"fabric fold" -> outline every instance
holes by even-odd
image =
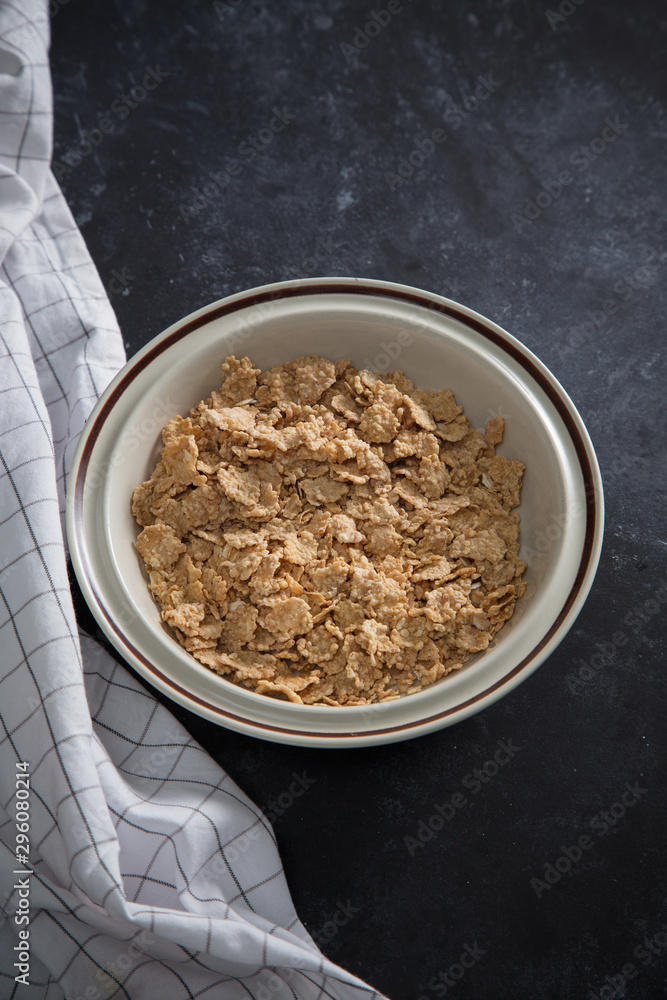
[[[377,997],[377,993],[323,957],[295,914],[270,823],[238,787],[135,678],[90,637],[79,633],[69,585],[63,520],[69,465],[82,427],[98,397],[125,361],[121,335],[97,271],[50,169],[52,114],[48,56],[48,21],[46,0],[0,4],[0,997],[70,998],[87,1000],[216,997],[264,1000]]]

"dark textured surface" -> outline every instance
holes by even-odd
[[[53,18],[56,165],[109,108],[114,127],[76,167],[56,170],[114,303],[130,354],[180,316],[225,294],[265,282],[306,274],[348,274],[385,278],[442,292],[486,314],[516,335],[554,371],[588,423],[602,468],[608,513],[605,546],[594,589],[576,624],[555,654],[523,686],[488,711],[440,734],[385,748],[343,752],[290,749],[235,735],[176,708],[176,715],[258,803],[269,810],[298,773],[314,783],[274,821],[297,911],[330,956],[394,999],[663,996],[667,961],[665,861],[665,719],[664,644],[667,596],[664,531],[664,315],[667,302],[665,46],[667,19],[657,4],[591,0],[548,5],[510,0],[448,4],[410,2],[361,50],[340,50],[369,19],[370,6],[348,2],[192,2],[171,7],[153,0],[70,0]],[[428,843],[410,853],[405,841],[459,790],[469,801]],[[590,847],[549,889],[530,886],[584,834]],[[238,146],[268,126],[276,108],[294,117],[252,161]],[[520,748],[480,791],[467,775],[493,757],[500,739]],[[401,184],[391,174],[438,127],[448,135]],[[125,116],[123,93],[141,84],[149,68],[168,75]],[[492,92],[465,120],[452,109],[475,91],[480,75]],[[443,978],[467,947],[478,957],[458,981]],[[327,939],[339,903],[348,908],[348,921]],[[619,805],[627,781],[643,790]],[[226,181],[231,156],[241,165]],[[570,173],[558,196],[556,179]]]

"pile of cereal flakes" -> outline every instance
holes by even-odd
[[[418,390],[399,370],[383,376],[355,368],[347,358],[334,363],[311,354],[261,373],[248,358],[224,360],[222,387],[192,409],[188,418],[174,417],[163,430],[163,453],[150,479],[134,490],[132,510],[142,530],[137,540],[162,617],[184,647],[206,666],[256,692],[306,704],[363,705],[415,692],[459,668],[471,654],[485,649],[510,615],[526,587],[521,578],[526,566],[518,557],[518,506],[524,465],[494,453],[504,433],[501,417],[489,419],[484,435],[471,428],[450,391]]]

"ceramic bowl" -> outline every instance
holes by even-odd
[[[583,422],[568,396],[547,368],[513,336],[472,310],[433,293],[383,281],[349,278],[319,278],[271,284],[235,294],[205,307],[175,323],[132,358],[107,389],[85,425],[72,466],[68,496],[67,527],[71,557],[82,591],[102,629],[124,658],[151,684],[185,707],[225,727],[268,740],[323,747],[348,747],[401,741],[451,725],[483,709],[509,693],[547,659],[571,627],[590,590],[599,559],[603,528],[603,493],[597,459]],[[313,352],[333,360],[349,356],[357,366],[383,371],[400,368],[421,388],[451,388],[473,426],[482,429],[490,415],[504,416],[506,432],[498,453],[519,459],[526,465],[521,506],[521,554],[527,563],[527,589],[514,614],[490,646],[461,669],[422,691],[371,707],[328,707],[291,704],[243,689],[204,667],[182,648],[162,622],[134,544],[139,530],[129,510],[132,489],[151,474],[161,447],[160,429],[173,416],[186,411],[220,384],[220,363],[229,354],[247,355],[262,369]]]

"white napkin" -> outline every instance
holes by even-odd
[[[270,824],[233,782],[134,678],[91,639],[78,634],[68,582],[62,519],[69,461],[84,421],[102,390],[124,361],[121,336],[103,287],[50,168],[52,118],[46,0],[1,1],[0,11],[0,571],[0,998],[175,1000],[198,997],[268,1000],[378,997],[376,993],[323,957],[295,915]]]

